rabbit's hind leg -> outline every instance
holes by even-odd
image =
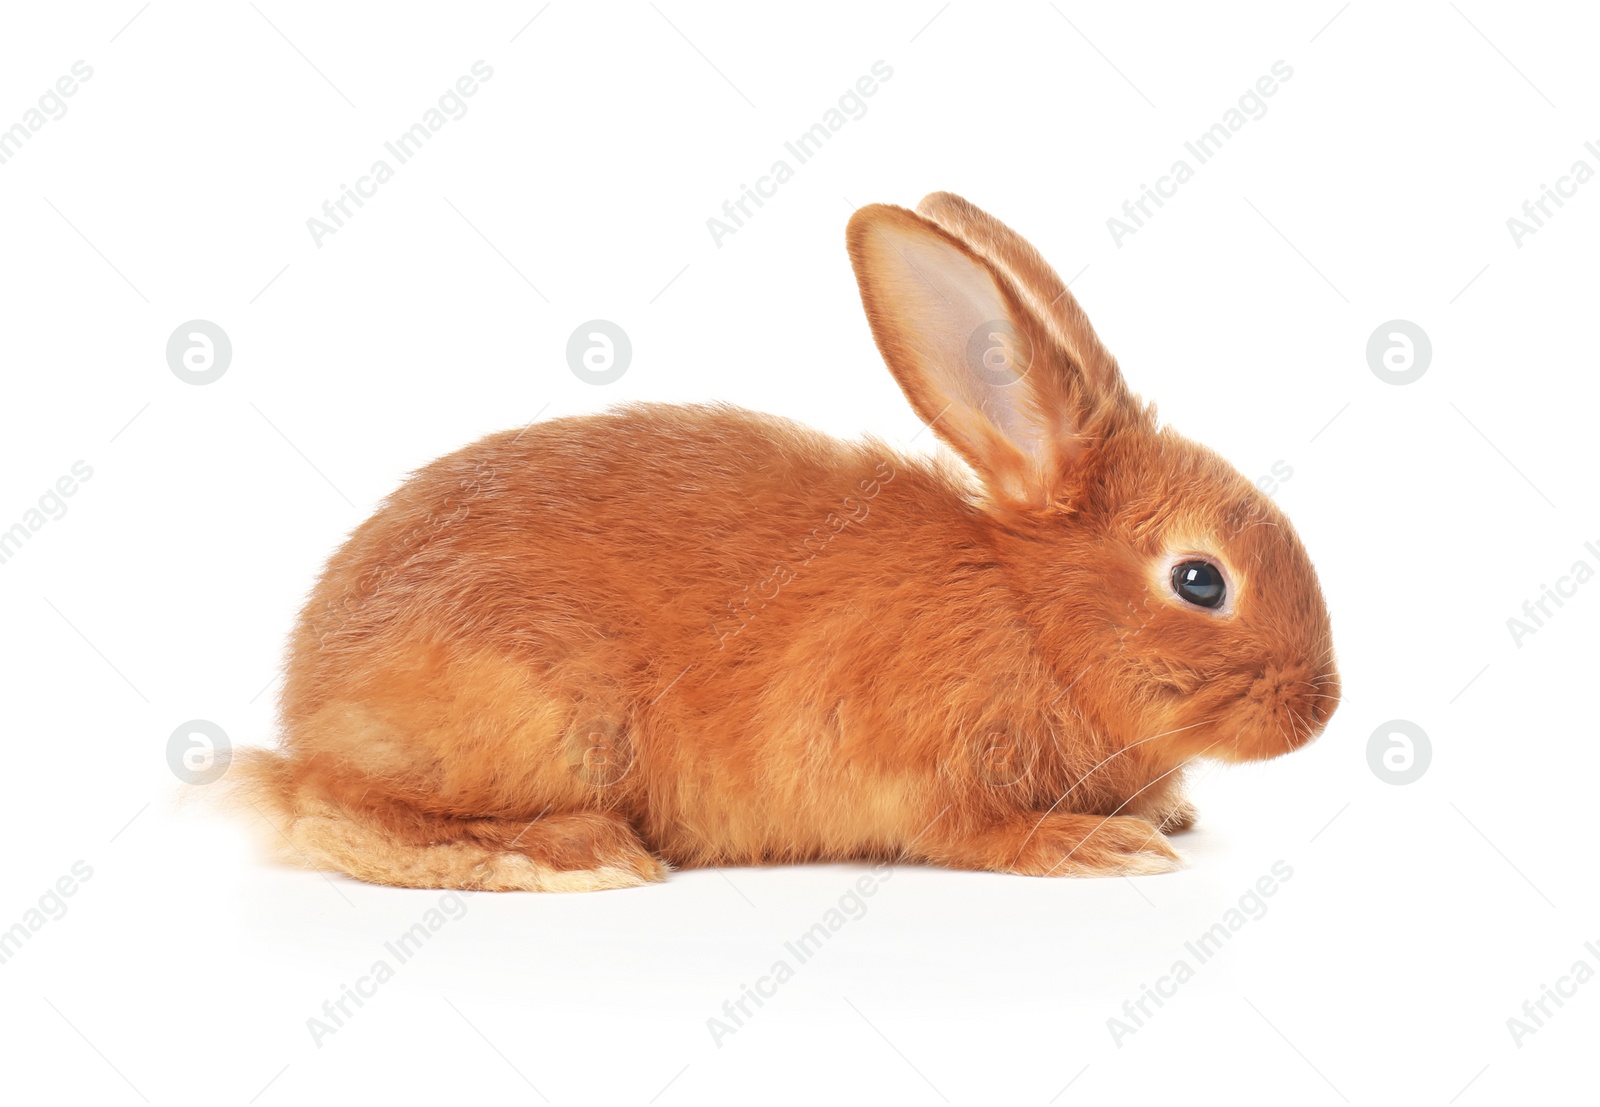
[[[370,882],[397,886],[495,891],[589,891],[638,886],[666,878],[665,865],[646,850],[629,824],[618,815],[598,812],[551,814],[528,821],[477,819],[460,828],[453,819],[423,842],[410,835],[397,836],[344,810],[300,811],[288,835],[290,846],[320,868],[333,868]],[[451,839],[450,835],[461,828],[469,832]]]
[[[667,866],[647,850],[626,817],[607,811],[549,812],[527,819],[461,817],[424,812],[402,802],[373,800],[369,794],[332,796],[323,790],[292,782],[281,764],[249,765],[250,774],[265,785],[274,776],[282,786],[259,788],[243,797],[270,824],[276,855],[285,862],[319,870],[338,871],[371,883],[406,887],[496,891],[586,891],[637,886],[665,879]],[[280,757],[262,750],[265,759]]]

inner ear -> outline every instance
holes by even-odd
[[[1020,320],[1015,298],[982,262],[944,244],[913,240],[903,246],[907,261],[917,278],[907,293],[910,310],[922,318],[925,341],[921,352],[941,391],[952,399],[978,409],[1024,454],[1035,454],[1044,431],[1030,416],[1025,400],[1026,384],[1040,352],[1025,320]]]
[[[1038,504],[1048,500],[1057,444],[1067,429],[1065,406],[1050,404],[1049,336],[1005,277],[954,237],[908,211],[879,207],[890,214],[864,218],[873,209],[863,209],[851,223],[851,247],[867,313],[884,358],[921,417],[984,476],[992,489],[1010,501]]]

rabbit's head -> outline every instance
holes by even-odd
[[[913,211],[881,204],[860,209],[849,222],[848,246],[876,343],[916,411],[981,477],[980,510],[997,555],[1071,708],[1096,724],[1131,734],[1171,758],[1257,759],[1275,756],[1301,746],[1323,730],[1341,695],[1328,616],[1312,563],[1287,519],[1270,498],[1214,452],[1158,425],[1154,410],[1133,395],[1060,277],[1013,231],[957,196],[936,192]]]

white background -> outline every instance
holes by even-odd
[[[6,1098],[121,1103],[553,1102],[1496,1103],[1567,1099],[1591,1084],[1600,982],[1587,984],[1520,1046],[1506,1024],[1600,940],[1594,854],[1596,582],[1517,644],[1506,622],[1600,543],[1595,497],[1594,263],[1600,183],[1589,183],[1519,246],[1505,223],[1600,139],[1595,17],[1572,5],[1086,5],[756,5],[512,3],[455,8],[127,1],[102,5],[7,5],[0,27],[0,127],[12,125],[80,58],[94,75],[0,170],[1,530],[18,521],[80,459],[94,474],[0,571],[6,724],[0,929],[18,921],[77,860],[94,873],[0,970]],[[706,1027],[865,871],[846,865],[677,873],[665,886],[581,896],[480,895],[335,1035],[313,1044],[310,1019],[438,898],[265,865],[236,825],[176,800],[166,741],[186,719],[214,720],[238,744],[269,743],[281,643],[324,558],[413,467],[496,429],[635,399],[723,400],[906,443],[920,429],[871,346],[841,239],[853,205],[915,201],[933,189],[957,190],[1020,229],[1066,275],[1133,383],[1172,423],[1258,477],[1283,460],[1294,472],[1277,493],[1319,566],[1333,616],[1346,700],[1321,740],[1284,760],[1205,774],[1183,873],[1136,880],[1041,880],[904,868],[741,1029],[717,1045]],[[894,77],[739,233],[715,246],[705,224],[881,58]],[[1294,77],[1145,227],[1116,245],[1105,224],[1281,58]],[[453,120],[336,234],[315,245],[306,224],[480,58],[495,72]],[[1294,871],[1268,905],[1133,1035],[1116,1042],[1107,1025],[1280,859]],[[587,385],[565,365],[567,335],[597,316],[627,329],[635,360],[617,384]],[[227,330],[234,360],[214,385],[180,382],[164,360],[168,335],[197,317]],[[1434,360],[1416,384],[1386,384],[1366,364],[1368,335],[1397,317],[1427,330]],[[1432,763],[1415,784],[1389,784],[1368,766],[1368,737],[1390,719],[1412,720],[1431,737]]]

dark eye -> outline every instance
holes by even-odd
[[[1173,568],[1171,576],[1172,587],[1178,596],[1188,602],[1204,608],[1215,608],[1221,605],[1225,597],[1225,583],[1220,570],[1209,562],[1197,560],[1181,562]]]

